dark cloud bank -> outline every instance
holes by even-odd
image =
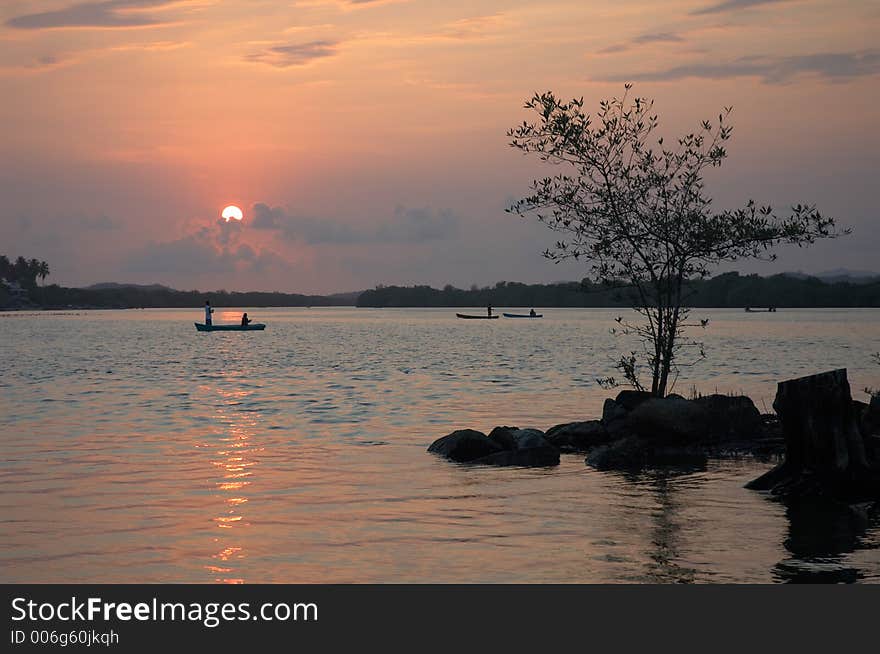
[[[303,240],[311,244],[333,243],[338,244],[371,243],[416,243],[448,239],[457,234],[460,220],[458,215],[448,209],[434,210],[427,208],[415,208],[397,207],[390,219],[371,226],[357,226],[333,220],[298,215],[280,207],[271,207],[263,202],[253,205],[250,227],[257,229],[278,230],[280,235],[291,240]]]

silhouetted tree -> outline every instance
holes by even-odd
[[[621,357],[617,365],[629,383],[642,390],[639,372],[642,363],[647,363],[651,375],[650,392],[664,397],[678,373],[677,358],[681,346],[698,344],[681,339],[687,324],[688,310],[683,292],[688,280],[705,278],[718,263],[745,258],[776,258],[768,250],[782,242],[803,246],[821,238],[836,236],[834,219],[822,216],[814,207],[797,205],[786,218],[777,216],[770,207],[758,207],[752,200],[741,210],[715,212],[704,190],[703,173],[707,168],[719,166],[728,154],[722,145],[730,138],[732,129],[725,121],[731,109],[724,109],[715,125],[705,120],[699,131],[682,137],[671,147],[653,135],[659,123],[651,101],[641,98],[628,99],[630,84],[622,98],[602,101],[595,118],[585,113],[583,98],[562,102],[550,92],[535,95],[524,107],[538,113],[538,119],[510,130],[511,146],[549,163],[566,165],[570,172],[533,181],[531,193],[507,210],[523,216],[532,215],[552,229],[566,236],[544,255],[553,261],[584,258],[589,261],[591,278],[601,282],[616,283],[622,280],[634,291],[633,305],[645,322],[633,323],[619,319],[623,333],[637,335],[644,351]]]

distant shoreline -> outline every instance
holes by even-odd
[[[448,285],[441,290],[426,285],[406,286],[379,286],[368,291],[322,295],[310,295],[274,292],[181,291],[156,285],[148,286],[107,284],[88,288],[68,288],[55,285],[30,287],[25,295],[0,294],[0,311],[19,310],[79,310],[201,307],[208,298],[216,308],[252,307],[260,308],[351,306],[366,308],[468,308],[476,307],[575,308],[630,308],[636,302],[632,289],[622,285],[598,284],[585,280],[548,284],[530,284],[502,281],[490,287],[461,289]],[[812,277],[801,277],[784,274],[765,277],[732,272],[689,283],[687,305],[692,307],[743,309],[748,306],[758,310],[774,307],[781,309],[800,308],[880,308],[880,278],[840,281],[825,281]]]

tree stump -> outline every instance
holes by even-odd
[[[768,490],[777,495],[827,495],[847,499],[875,497],[880,498],[880,472],[869,465],[866,455],[865,445],[854,409],[845,368],[797,379],[780,382],[773,406],[780,419],[786,446],[784,463],[746,485],[749,489]]]

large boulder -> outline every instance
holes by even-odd
[[[707,455],[701,448],[682,445],[663,445],[651,440],[636,436],[628,436],[590,450],[585,460],[586,464],[598,469],[635,470],[648,466],[660,466],[691,470],[704,468],[707,461]]]
[[[635,435],[650,441],[665,444],[693,443],[706,439],[710,426],[709,413],[701,406],[694,402],[678,398],[651,398],[642,402],[631,411],[626,419],[628,429]]]
[[[503,450],[512,450],[517,448],[517,442],[513,432],[518,431],[518,427],[500,426],[496,426],[490,433],[488,438],[500,446]]]
[[[469,429],[455,431],[433,442],[428,448],[428,452],[435,453],[457,462],[469,462],[502,451],[502,447],[497,443],[491,440],[481,432]]]
[[[762,425],[761,415],[751,399],[745,396],[732,396],[716,394],[696,398],[693,402],[705,410],[708,415],[710,436],[716,440],[748,439],[753,438],[760,433]]]
[[[618,394],[614,401],[628,412],[633,410],[644,402],[652,398],[651,393],[646,391],[632,390],[621,390]]]
[[[502,466],[550,466],[559,464],[559,450],[545,439],[543,431],[533,429],[518,429],[514,427],[495,427],[488,437],[481,432],[469,429],[456,431],[435,441],[427,450],[457,462]]]
[[[601,420],[604,425],[608,426],[613,423],[625,419],[629,412],[623,405],[618,403],[610,398],[606,398],[603,405],[602,417]]]
[[[516,445],[514,449],[493,453],[479,459],[474,460],[473,463],[501,466],[515,466],[538,467],[558,465],[560,461],[559,450],[545,439],[544,433],[536,429],[516,429],[509,432]]]
[[[596,446],[607,443],[611,438],[610,434],[601,421],[591,420],[592,421],[576,422],[557,425],[548,430],[546,434],[547,440],[563,452],[584,452]]]

